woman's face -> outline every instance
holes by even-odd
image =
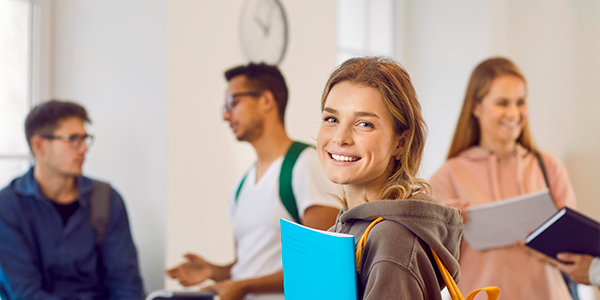
[[[329,179],[334,183],[346,185],[352,185],[369,190],[382,188],[390,174],[395,157],[401,152],[400,136],[394,132],[394,121],[383,101],[380,91],[375,88],[345,81],[335,85],[330,91],[323,110],[321,125],[317,137],[317,149],[319,157]]]
[[[480,135],[480,145],[489,148],[493,149],[499,145],[510,145],[516,142],[522,131],[527,120],[526,86],[524,81],[516,76],[504,75],[494,79],[487,95],[482,99],[481,103],[476,104],[474,110],[474,115],[478,120],[481,130]]]

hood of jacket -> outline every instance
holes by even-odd
[[[495,153],[491,151],[480,146],[473,146],[459,153],[457,156],[458,157],[466,158],[474,161],[478,161],[480,160],[485,161],[490,159]],[[522,157],[527,155],[530,151],[521,145],[517,143],[513,154],[516,156],[520,156]]]
[[[485,189],[491,191],[490,197],[494,201],[499,201],[510,197],[505,195],[506,187],[502,185],[502,180],[500,177],[500,170],[505,169],[507,164],[514,165],[516,169],[516,173],[511,173],[516,179],[516,195],[512,195],[514,196],[527,193],[524,175],[529,160],[525,157],[532,152],[517,143],[512,155],[502,158],[493,152],[482,147],[478,146],[474,146],[465,150],[448,161],[453,164],[459,164],[460,166],[454,167],[456,173],[466,172],[475,173],[477,177],[486,178],[483,180],[489,180],[490,187]],[[464,163],[468,163],[468,167],[464,167]],[[459,176],[460,174],[453,173],[454,176]]]
[[[460,268],[458,262],[460,243],[462,236],[463,225],[460,210],[443,205],[427,195],[422,193],[405,200],[385,200],[373,201],[359,205],[347,211],[343,208],[337,220],[341,222],[371,221],[379,217],[400,224],[409,230],[435,250],[439,257],[455,280],[459,280]]]

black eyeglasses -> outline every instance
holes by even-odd
[[[248,96],[256,97],[260,96],[263,92],[264,91],[252,91],[248,92],[243,92],[231,94],[227,94],[225,103],[223,107],[223,113],[226,112],[232,113],[230,112],[236,107],[239,102],[240,101],[235,101],[235,98],[239,97]]]
[[[50,140],[60,140],[66,142],[68,142],[71,147],[73,148],[77,148],[81,146],[82,142],[85,142],[86,146],[88,146],[88,147],[92,145],[94,139],[93,135],[89,135],[85,134],[87,135],[64,135],[60,136],[50,135],[39,135],[43,138]]]

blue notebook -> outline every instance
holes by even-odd
[[[357,300],[357,286],[356,279],[357,275],[355,257],[355,239],[352,235],[316,230],[281,218],[280,222],[281,228],[282,258],[284,282],[284,295],[286,300],[317,300],[321,299],[326,300],[336,299],[345,300]]]
[[[559,211],[529,235],[525,239],[526,245],[539,251],[555,259],[557,254],[561,252],[566,252],[586,254],[594,256],[600,256],[600,224],[594,220],[587,217],[569,208],[565,207]]]

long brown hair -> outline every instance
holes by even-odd
[[[480,103],[490,90],[493,81],[498,77],[506,75],[514,76],[520,78],[526,84],[525,78],[517,66],[511,61],[502,57],[494,57],[486,60],[480,63],[474,70],[470,78],[459,119],[454,134],[447,158],[451,158],[472,146],[479,145],[481,132],[479,124],[473,113],[476,104]],[[530,151],[538,152],[537,148],[533,140],[528,122],[526,122],[521,133],[516,141]]]
[[[426,125],[421,113],[421,108],[416,96],[414,88],[406,71],[392,59],[381,57],[361,57],[350,59],[341,64],[330,76],[324,89],[321,100],[321,110],[325,108],[326,100],[333,86],[341,82],[347,81],[378,89],[382,96],[385,106],[393,117],[395,133],[404,137],[404,145],[399,160],[394,159],[394,168],[383,189],[383,199],[404,199],[421,192],[430,193],[431,189],[428,181],[416,177],[419,169],[426,138]],[[344,196],[340,200],[347,208],[347,202]]]

